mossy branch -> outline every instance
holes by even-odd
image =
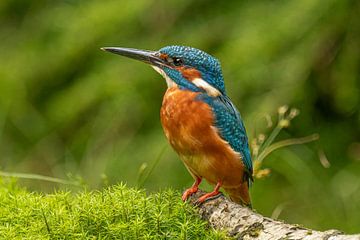
[[[235,239],[303,239],[360,240],[360,235],[346,235],[336,230],[331,230],[323,232],[311,230],[295,225],[288,224],[265,217],[247,208],[234,203],[223,196],[206,202],[200,206],[193,207],[189,204],[181,202],[180,193],[172,190],[168,190],[147,195],[144,191],[126,187],[125,184],[121,184],[106,188],[100,191],[83,191],[76,194],[62,191],[51,194],[43,194],[29,191],[18,187],[17,182],[3,183],[0,177],[0,239],[7,239],[100,239]],[[204,192],[200,191],[189,199],[191,204]],[[198,218],[199,213],[203,219]]]

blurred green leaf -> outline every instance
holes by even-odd
[[[360,206],[358,202],[360,189],[346,181],[358,181],[360,169],[358,158],[360,133],[360,83],[359,79],[360,59],[360,3],[354,0],[246,1],[207,1],[203,0],[169,1],[162,0],[118,1],[112,0],[40,1],[1,0],[0,7],[0,164],[3,172],[28,172],[65,179],[68,173],[81,177],[93,187],[100,187],[106,174],[108,183],[124,181],[133,186],[137,184],[140,164],[155,162],[166,143],[159,121],[159,110],[166,85],[162,78],[149,67],[137,62],[107,54],[99,50],[104,46],[120,46],[147,49],[157,49],[171,44],[188,45],[202,49],[219,58],[222,64],[228,94],[240,110],[251,140],[266,128],[260,116],[273,113],[281,104],[299,108],[302,114],[292,122],[291,128],[279,134],[279,140],[319,133],[320,139],[317,144],[295,146],[279,150],[269,157],[264,167],[272,170],[270,178],[255,181],[252,190],[253,205],[260,212],[270,215],[279,204],[286,203],[278,217],[318,229],[336,228],[351,232],[358,230]],[[181,190],[192,184],[192,179],[174,152],[169,147],[143,185],[150,191],[171,186]],[[35,181],[25,182],[33,188],[39,190],[51,190],[53,186]],[[325,169],[317,156],[319,149],[324,152],[331,167]]]

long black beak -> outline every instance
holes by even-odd
[[[127,57],[144,62],[150,64],[154,66],[159,66],[163,65],[167,66],[168,65],[164,59],[160,58],[160,53],[157,51],[141,50],[129,48],[113,47],[104,47],[100,49],[109,52]]]

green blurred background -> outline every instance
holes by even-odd
[[[64,178],[69,174],[82,177],[92,188],[102,187],[105,178],[109,184],[123,181],[134,187],[138,184],[139,170],[147,164],[146,172],[159,159],[153,171],[145,181],[144,187],[150,191],[171,187],[181,190],[192,184],[192,179],[163,136],[159,118],[159,110],[166,83],[154,70],[144,64],[99,51],[102,46],[120,46],[155,50],[167,45],[188,45],[205,50],[221,60],[228,93],[241,112],[251,139],[265,127],[264,114],[276,115],[277,108],[285,104],[300,109],[301,113],[277,139],[305,136],[314,133],[320,133],[320,140],[314,143],[286,148],[274,152],[264,163],[273,172],[268,178],[255,181],[252,190],[253,204],[257,211],[267,216],[278,215],[280,219],[318,229],[336,228],[348,232],[360,231],[360,53],[360,2],[355,0],[247,1],[216,1],[194,0],[176,1],[154,0],[120,1],[110,0],[100,1],[1,0],[0,5],[0,162],[2,171],[34,173]],[[35,181],[24,182],[34,190],[47,191],[61,186]],[[332,165],[326,169],[319,161],[319,154]]]

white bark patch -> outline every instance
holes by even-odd
[[[220,95],[221,95],[220,91],[216,89],[216,88],[212,86],[204,80],[201,78],[196,78],[192,80],[192,83],[196,85],[196,86],[205,90],[209,96],[216,97]]]

